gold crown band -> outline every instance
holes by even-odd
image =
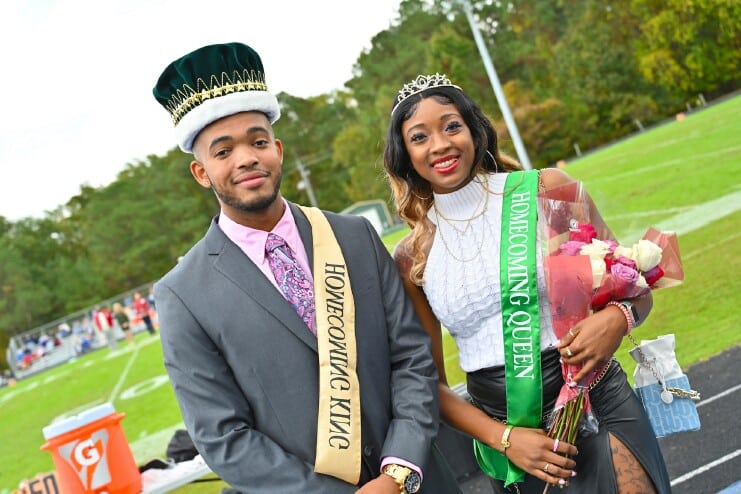
[[[174,124],[177,125],[184,115],[207,100],[231,93],[251,91],[267,91],[264,74],[252,70],[244,69],[241,74],[235,70],[232,80],[226,72],[222,72],[220,82],[216,75],[211,75],[210,86],[201,78],[196,79],[196,90],[185,83],[182,89],[176,91],[165,106],[171,115]]]
[[[431,88],[438,87],[452,87],[460,90],[460,87],[454,85],[450,79],[444,74],[435,73],[430,75],[419,75],[412,81],[404,85],[398,94],[391,112],[392,115],[401,103],[409,97]]]

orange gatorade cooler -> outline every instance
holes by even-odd
[[[48,441],[40,448],[51,453],[57,470],[57,474],[62,494],[138,494],[142,489],[141,476],[128,443],[119,422],[125,417],[125,413],[116,413],[111,403],[105,403],[62,421],[43,428],[44,438]]]

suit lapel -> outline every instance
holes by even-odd
[[[213,268],[233,283],[277,320],[276,322],[289,330],[306,344],[316,351],[317,347],[316,337],[310,331],[291,305],[285,300],[283,296],[261,271],[242,251],[239,247],[226,237],[214,220],[206,236],[206,241],[209,255],[215,257]]]
[[[313,238],[311,226],[308,220],[301,209],[292,203],[288,202],[290,208],[306,251],[307,257],[312,275],[314,274],[313,243]]]

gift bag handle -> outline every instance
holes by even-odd
[[[696,401],[700,401],[700,392],[693,390],[685,390],[681,388],[673,387],[667,387],[665,380],[658,370],[649,361],[635,339],[632,334],[628,333],[628,337],[636,349],[644,366],[648,368],[652,373],[662,389],[661,398],[667,404],[672,402],[674,396],[681,398],[688,398]]]

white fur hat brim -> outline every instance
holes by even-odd
[[[276,96],[265,91],[254,91],[237,92],[217,97],[203,102],[185,114],[175,127],[176,139],[181,150],[191,154],[194,141],[198,134],[207,126],[217,120],[237,113],[249,111],[256,111],[264,113],[272,124],[280,118],[280,109]]]

